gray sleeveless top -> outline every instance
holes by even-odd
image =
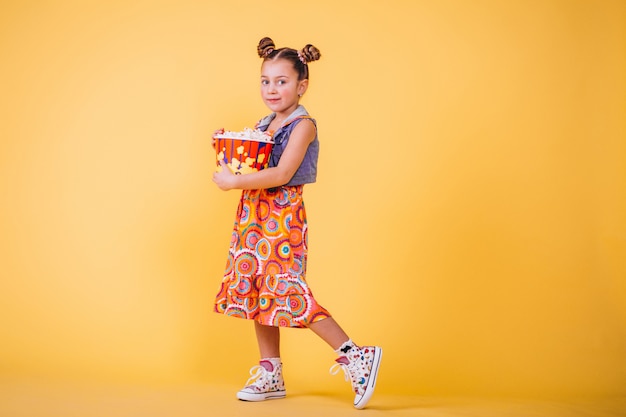
[[[311,118],[305,108],[300,104],[293,113],[287,117],[279,129],[273,134],[274,145],[270,157],[268,167],[276,167],[288,143],[290,135],[297,124],[306,119],[311,120],[317,128],[315,120]],[[316,130],[315,139],[309,144],[304,159],[292,178],[284,185],[288,186],[312,183],[316,181],[318,155],[319,155],[319,143]],[[266,131],[270,123],[275,118],[275,112],[259,121],[256,127],[262,131]]]

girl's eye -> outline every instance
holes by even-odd
[[[284,80],[279,80],[277,83],[280,85],[283,85],[287,82]]]
[[[268,80],[261,80],[261,84],[263,85],[267,85],[269,84]]]

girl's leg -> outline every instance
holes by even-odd
[[[255,331],[261,357],[259,365],[253,367],[250,372],[252,376],[247,382],[245,387],[237,393],[237,398],[246,401],[261,401],[272,399],[284,398],[286,394],[282,371],[282,364],[280,358],[280,335],[278,327],[264,326],[255,321]]]
[[[254,324],[261,359],[262,358],[280,358],[280,333],[278,327],[268,326],[262,325],[255,321]]]
[[[310,324],[309,328],[327,343],[335,350],[339,349],[344,343],[350,340],[348,336],[344,331],[332,317],[330,317]]]

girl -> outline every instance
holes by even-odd
[[[356,346],[327,310],[317,303],[305,279],[307,258],[307,220],[302,196],[304,184],[315,182],[319,147],[316,122],[298,102],[309,86],[308,63],[319,59],[321,55],[316,47],[308,45],[299,51],[289,48],[276,49],[274,42],[269,38],[263,38],[258,45],[258,54],[263,60],[261,71],[261,97],[272,113],[259,121],[256,128],[273,133],[274,146],[267,169],[244,175],[234,175],[222,161],[222,171],[213,175],[213,180],[221,190],[243,189],[237,213],[230,246],[226,270],[215,304],[215,311],[226,315],[254,320],[256,334],[261,360],[250,372],[252,376],[237,396],[240,400],[253,401],[282,398],[286,395],[282,373],[279,340],[279,327],[309,328],[331,346],[339,356],[331,370],[334,375],[342,368],[351,382],[355,393],[354,406],[359,409],[365,407],[373,393],[383,349],[376,346]]]

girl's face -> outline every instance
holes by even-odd
[[[308,84],[308,80],[298,80],[298,74],[290,61],[283,59],[267,60],[262,64],[261,73],[261,95],[263,100],[267,107],[278,115],[287,116],[293,112],[298,105],[299,101],[299,95],[305,94]]]

